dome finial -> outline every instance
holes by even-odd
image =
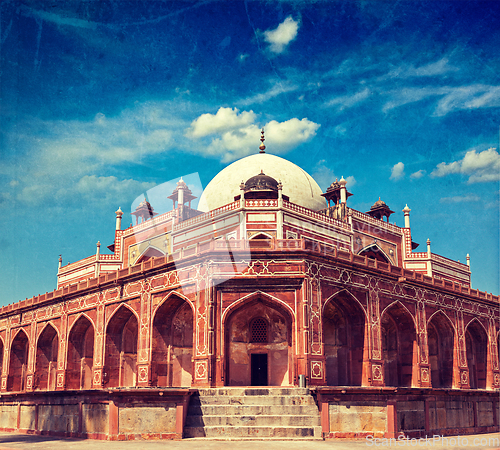
[[[261,145],[259,146],[260,152],[258,153],[265,153],[265,149],[266,147],[264,144],[265,139],[264,134],[264,128],[262,128],[261,133],[261,139],[260,137]]]

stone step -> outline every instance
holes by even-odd
[[[300,405],[315,405],[315,402],[312,396],[308,395],[298,396],[293,396],[289,395],[280,397],[281,396],[244,396],[238,395],[232,396],[199,396],[193,395],[190,402],[194,405],[263,405],[279,405],[283,406]]]
[[[321,425],[319,415],[292,415],[286,414],[284,415],[230,415],[226,416],[214,415],[206,415],[186,416],[186,427],[228,426],[235,427],[246,426],[259,427],[272,425],[274,426],[312,427]]]
[[[286,396],[291,395],[306,396],[310,394],[309,388],[285,387],[286,388],[278,387],[223,387],[221,388],[202,388],[198,389],[200,396]]]
[[[260,426],[241,426],[237,427],[213,426],[206,426],[204,427],[184,427],[184,437],[188,438],[201,437],[205,437],[214,438],[218,437],[227,438],[315,438],[321,439],[321,426],[314,427]]]
[[[188,415],[211,415],[213,416],[218,415],[222,416],[235,415],[239,416],[244,415],[250,416],[261,415],[275,416],[278,415],[318,415],[318,408],[314,405],[289,405],[285,407],[281,405],[190,405],[188,409]]]

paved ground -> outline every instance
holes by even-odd
[[[363,439],[359,440],[300,441],[220,441],[196,439],[189,439],[181,441],[129,441],[125,442],[67,439],[10,433],[0,433],[0,450],[28,449],[39,450],[122,450],[192,450],[196,449],[249,450],[263,449],[268,450],[317,450],[346,449],[350,450],[372,448],[390,449],[388,448],[429,449],[493,449],[500,450],[500,433],[454,437],[426,441],[399,441],[399,442],[383,440],[376,441]]]

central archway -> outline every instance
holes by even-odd
[[[293,384],[293,376],[291,357],[293,317],[285,305],[269,296],[259,293],[240,301],[227,316],[224,323],[226,366],[225,385],[234,386],[289,386]]]

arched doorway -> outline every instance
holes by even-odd
[[[193,312],[189,303],[177,296],[171,295],[158,309],[155,315],[153,323],[152,362],[152,386],[165,386],[188,387],[192,385],[193,371]]]
[[[469,372],[470,389],[486,389],[486,378],[487,356],[487,335],[484,329],[477,320],[473,320],[467,327],[465,335],[466,339],[466,344],[467,360]]]
[[[36,353],[35,384],[34,388],[37,390],[55,390],[56,386],[56,378],[59,338],[56,330],[51,324],[47,324],[38,339]]]
[[[384,365],[384,380],[386,386],[412,387],[412,379],[413,363],[417,343],[414,322],[409,312],[399,303],[395,303],[382,313],[381,324],[382,349]]]
[[[293,384],[293,374],[291,369],[292,319],[291,314],[275,300],[266,296],[260,295],[242,303],[239,307],[231,312],[225,321],[226,374],[225,379],[227,386],[288,386]]]
[[[453,380],[454,335],[453,328],[448,318],[441,312],[439,312],[432,317],[427,326],[427,334],[429,361],[431,372],[431,383],[433,388],[451,388]]]
[[[27,369],[28,356],[29,340],[25,332],[21,328],[15,337],[11,345],[7,391],[21,391],[25,390],[26,375]]]
[[[104,371],[105,375],[104,380],[106,387],[122,387],[135,386],[137,382],[137,352],[138,330],[138,322],[136,316],[128,307],[121,305],[112,317],[109,322],[106,329],[106,341],[105,364]]]
[[[66,380],[66,385],[68,389],[90,389],[92,386],[93,352],[94,348],[94,329],[89,319],[82,315],[74,324],[70,332],[68,342],[68,348]]]
[[[323,310],[323,330],[324,352],[326,360],[326,384],[330,386],[361,386],[362,381],[363,356],[365,333],[365,314],[354,298],[345,293],[341,293],[328,301]]]

